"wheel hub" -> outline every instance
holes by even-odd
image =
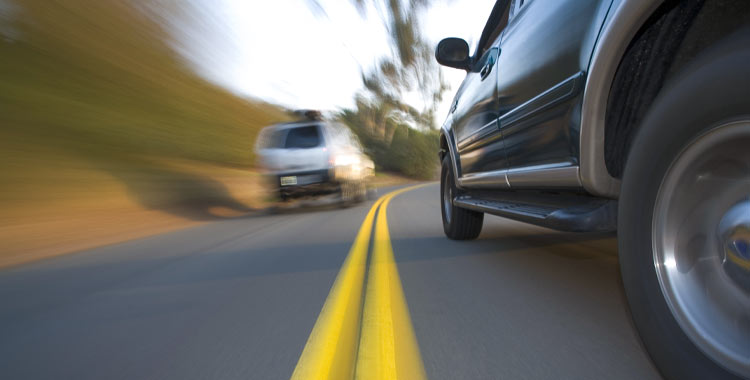
[[[451,222],[452,206],[452,184],[446,179],[445,183],[445,187],[443,193],[443,206],[446,220]]]
[[[744,377],[750,376],[750,280],[750,151],[750,120],[725,123],[697,138],[679,154],[668,169],[657,194],[652,226],[654,265],[663,296],[680,327],[695,345],[715,361]]]
[[[744,200],[734,206],[723,215],[718,227],[718,236],[721,243],[721,248],[719,251],[724,271],[736,284],[747,292],[750,292],[750,200]]]

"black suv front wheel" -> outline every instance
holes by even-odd
[[[633,145],[625,170],[619,205],[618,235],[620,260],[624,286],[636,326],[647,349],[664,376],[670,379],[709,379],[750,378],[750,69],[750,32],[741,41],[710,52],[663,90],[646,117]]]

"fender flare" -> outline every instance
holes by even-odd
[[[459,158],[457,154],[457,150],[455,144],[455,140],[453,137],[452,130],[445,127],[442,127],[440,134],[440,139],[445,138],[448,148],[448,152],[442,153],[442,151],[440,156],[442,161],[443,154],[448,154],[451,156],[451,160],[454,177],[456,179],[455,183],[457,187],[461,187],[458,180],[461,176],[461,172],[459,162]]]
[[[606,168],[604,152],[605,126],[605,117],[609,95],[616,71],[631,41],[647,20],[662,3],[662,0],[616,0],[606,20],[590,61],[584,90],[579,142],[580,146],[579,179],[584,188],[591,194],[614,199],[618,198],[620,189],[620,180],[611,176]]]

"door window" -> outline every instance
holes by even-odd
[[[483,44],[477,48],[476,57],[484,57],[489,49],[496,44],[495,43],[498,39],[508,23],[509,17],[509,10],[513,8],[514,4],[511,5],[505,9],[498,19],[496,16],[494,22],[492,19],[492,15],[482,34],[483,38],[479,41]]]
[[[512,0],[512,2],[510,6],[510,12],[509,19],[512,20],[516,14],[518,14],[523,7],[523,6],[531,0]]]
[[[273,127],[267,127],[262,130],[259,134],[256,141],[256,149],[262,149],[283,148],[286,130],[282,129],[280,130]]]

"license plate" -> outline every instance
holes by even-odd
[[[295,176],[284,176],[280,178],[280,182],[281,186],[297,185],[297,177]]]

